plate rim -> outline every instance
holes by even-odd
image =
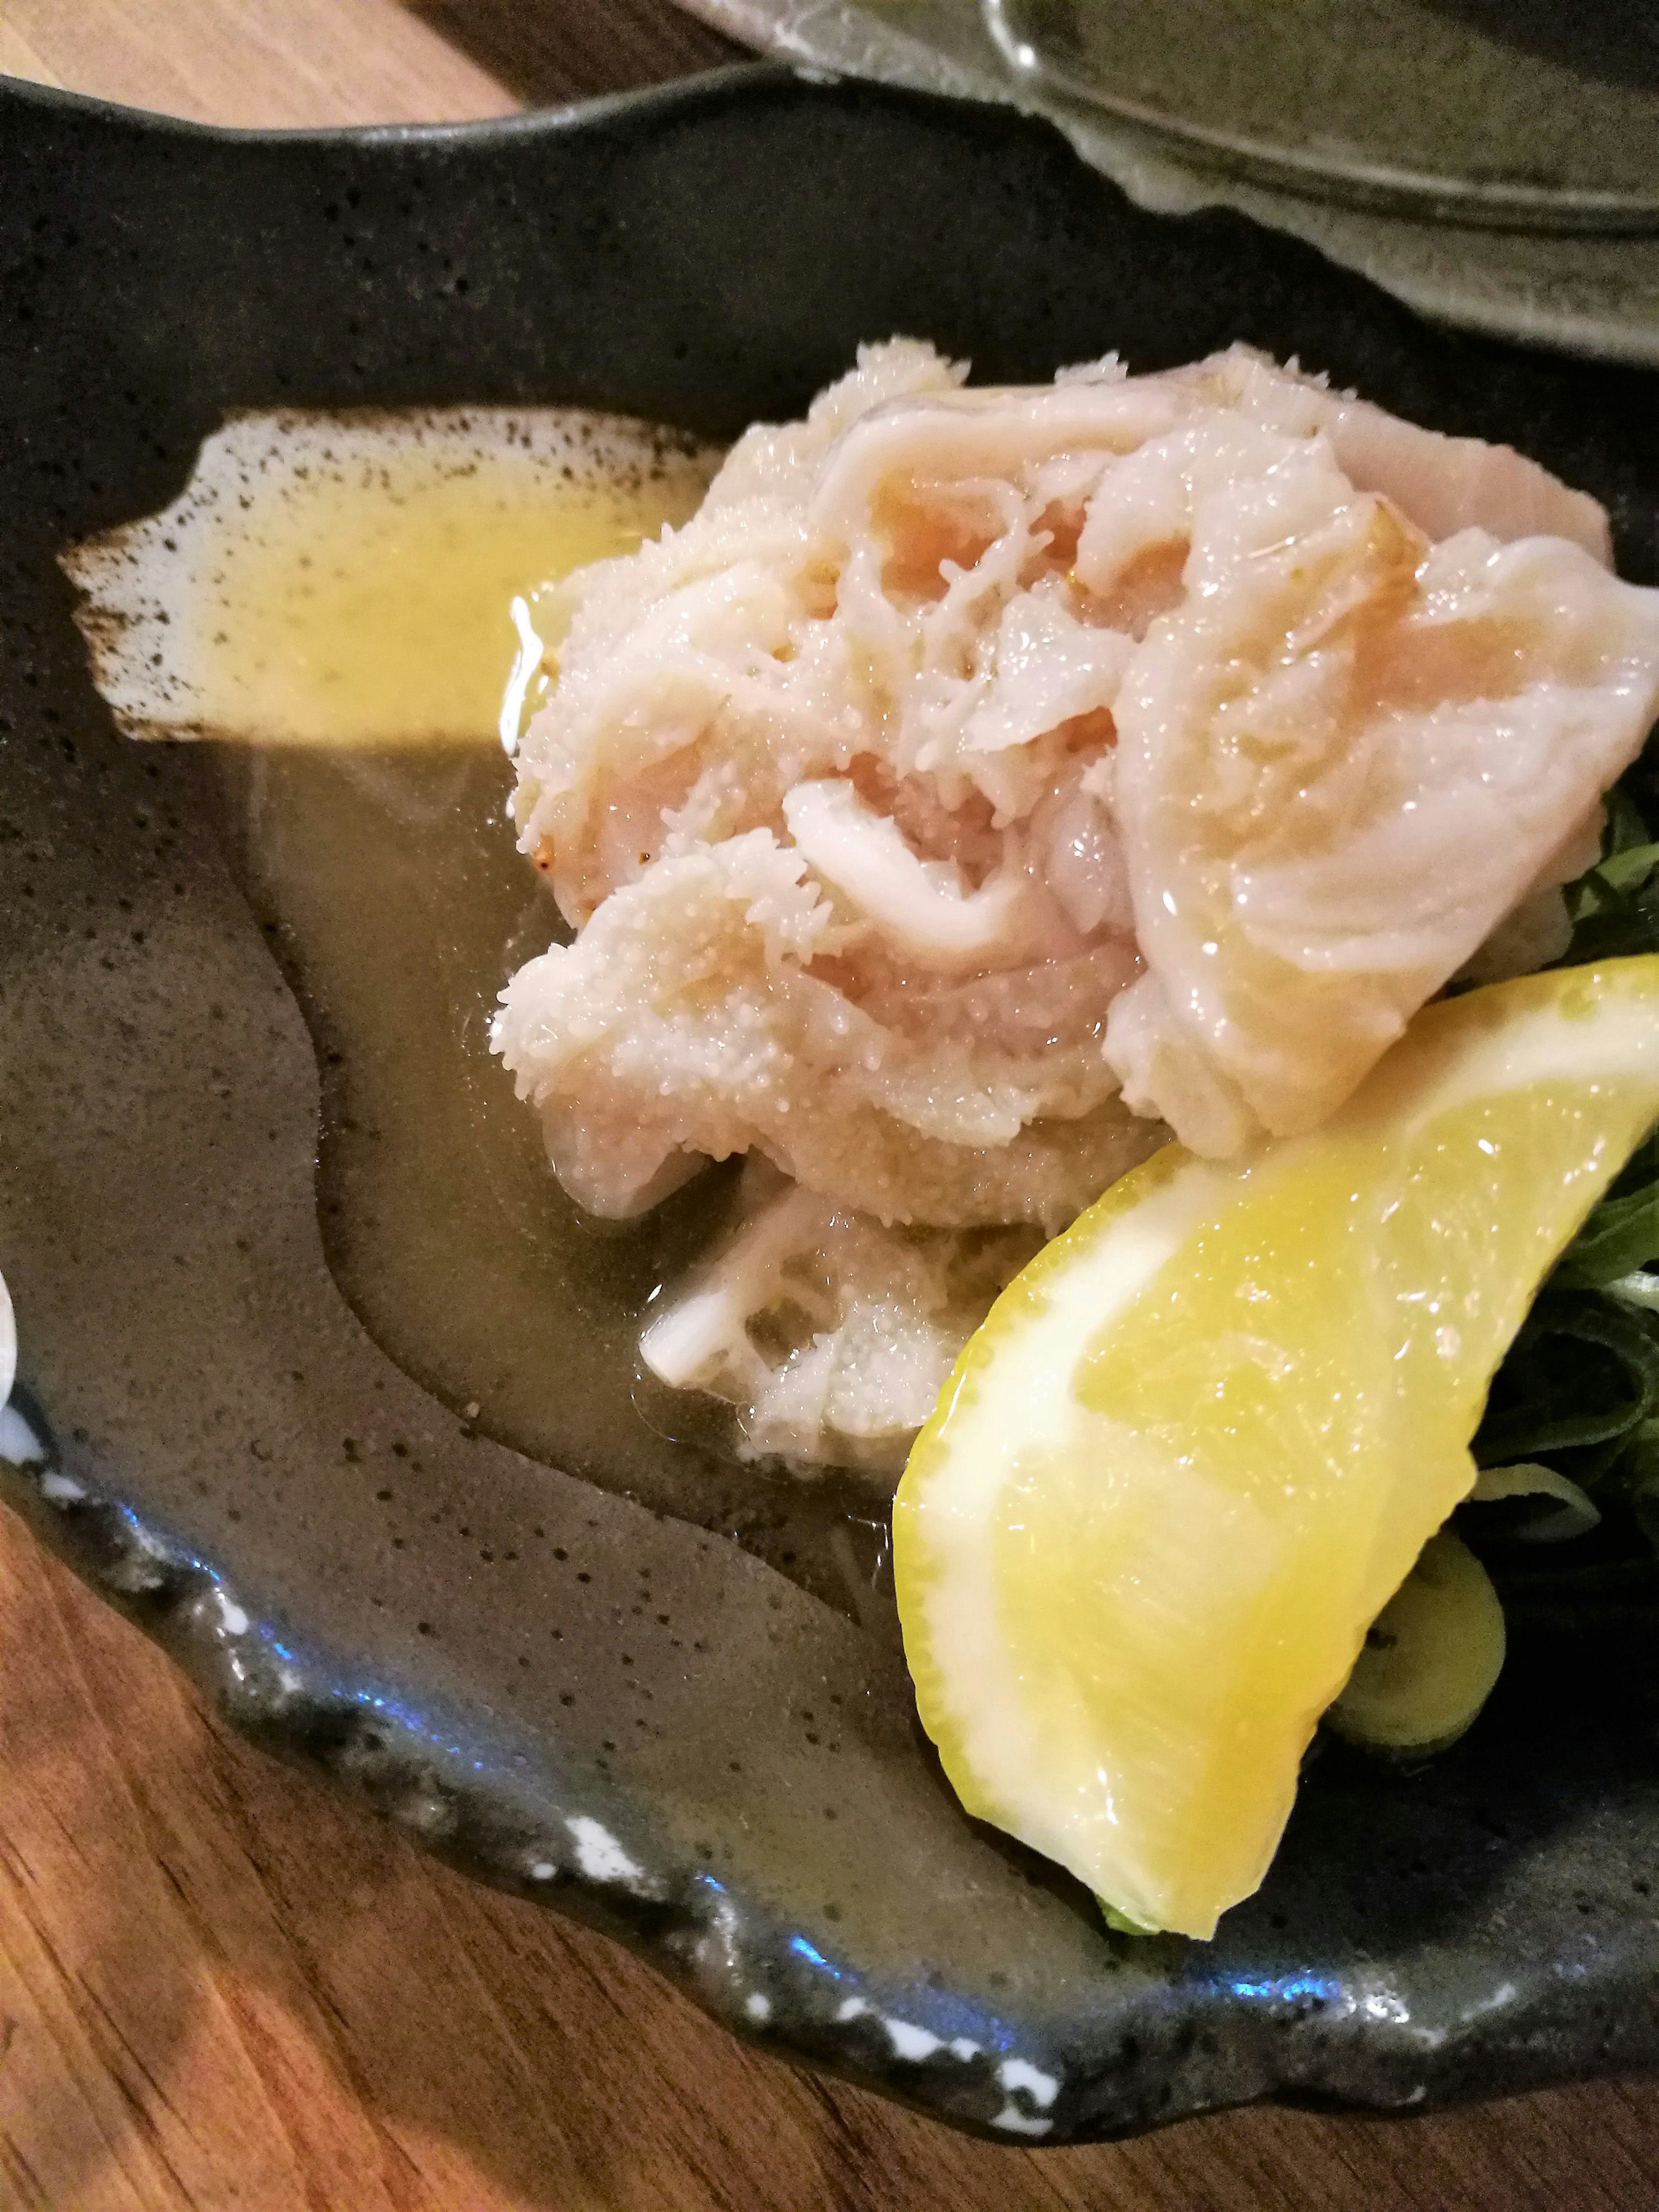
[[[9,1468],[0,1477],[0,1492],[100,1596],[130,1613],[252,1741],[313,1769],[384,1812],[384,1798],[335,1727],[342,1702],[329,1680],[328,1654],[298,1655],[301,1698],[314,1725],[276,1734],[259,1724],[263,1708],[238,1698],[222,1632],[225,1607],[237,1607],[234,1579],[178,1545],[113,1497],[52,1492],[50,1460],[33,1474]],[[248,131],[198,124],[22,81],[0,79],[0,117],[9,100],[194,143],[462,146],[558,136],[644,113],[693,114],[737,94],[825,89],[823,74],[764,63],[740,64],[693,77],[555,109],[459,125],[346,125],[301,131]],[[981,2112],[952,2104],[945,2094],[921,2095],[866,2062],[775,2031],[765,2033],[710,2004],[706,1990],[690,1982],[683,1955],[665,1942],[661,1915],[647,1903],[637,1909],[599,1883],[562,1883],[556,1898],[538,1892],[501,1857],[501,1821],[488,1816],[499,1798],[483,1805],[476,1841],[422,1836],[419,1839],[475,1878],[579,1914],[627,1942],[730,2028],[1006,2144],[1012,2139]],[[971,111],[981,126],[1012,138],[1040,138],[1100,184],[1051,121],[990,103],[851,80],[830,81],[891,108]],[[1261,2085],[1182,2106],[1180,2117],[1267,2095],[1285,2101],[1330,2100],[1329,2089],[1301,2090],[1262,2055]],[[1484,2094],[1594,2069],[1546,2062],[1542,2069],[1469,2094]],[[1048,2136],[1054,2142],[1133,2133],[1162,2122],[1152,2117]],[[1392,2101],[1348,2085],[1340,2097],[1352,2110],[1377,2109]],[[1342,278],[1414,322],[1410,311],[1350,270]],[[400,1789],[422,1767],[415,1752],[404,1765],[380,1775]],[[1299,240],[1281,240],[1286,252],[1324,258]],[[1429,2100],[1443,2103],[1459,2094],[1455,2086]]]

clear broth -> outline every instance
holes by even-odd
[[[886,1555],[885,1505],[853,1477],[805,1483],[738,1462],[723,1411],[659,1387],[640,1370],[635,1346],[645,1304],[719,1229],[733,1177],[715,1169],[637,1224],[599,1224],[568,1200],[547,1165],[536,1122],[487,1043],[495,997],[515,967],[566,933],[550,897],[516,849],[504,811],[514,774],[493,730],[501,685],[514,652],[509,598],[603,551],[622,550],[676,514],[644,484],[599,502],[586,491],[512,540],[516,568],[504,554],[491,501],[439,498],[423,516],[417,488],[405,490],[392,556],[375,516],[319,507],[331,543],[307,550],[301,534],[224,580],[263,609],[252,635],[289,655],[289,693],[310,720],[295,741],[209,744],[232,861],[305,1012],[318,1052],[324,1094],[317,1194],[325,1246],[336,1281],[365,1327],[388,1355],[485,1435],[664,1511],[732,1536],[842,1608],[878,1620]],[[453,697],[470,701],[477,734],[459,740],[367,735],[441,648]],[[352,592],[349,621],[307,580],[373,557],[389,570]],[[412,627],[392,560],[419,575],[426,620]],[[450,625],[440,611],[470,604],[473,618]]]
[[[663,437],[645,464],[638,453],[607,477],[598,457],[641,441],[599,434],[563,468],[531,440],[504,441],[498,424],[468,436],[469,418],[344,418],[313,460],[273,471],[241,501],[222,500],[208,516],[211,564],[192,600],[183,653],[204,726],[286,744],[368,746],[491,739],[517,641],[508,612],[513,599],[589,562],[633,549],[643,537],[694,513],[708,481],[708,457]]]

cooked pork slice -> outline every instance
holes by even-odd
[[[889,1229],[791,1183],[759,1159],[744,1170],[738,1224],[693,1275],[654,1310],[639,1347],[644,1362],[664,1382],[720,1397],[738,1408],[742,1456],[780,1459],[802,1473],[829,1462],[894,1478],[963,1347],[997,1293],[1039,1249],[1041,1232],[1018,1227],[971,1231]]]
[[[1034,388],[973,390],[927,346],[876,346],[797,423],[747,433],[685,528],[570,579],[549,642],[559,678],[520,746],[516,824],[578,936],[523,969],[506,994],[497,1038],[573,1194],[607,1213],[648,1205],[697,1158],[756,1149],[829,1202],[898,1224],[1058,1223],[1173,1130],[1216,1156],[1321,1121],[1447,980],[1554,955],[1563,940],[1559,884],[1659,708],[1659,597],[1612,575],[1602,510],[1510,451],[1422,430],[1239,348],[1183,370],[1133,379],[1108,360]]]
[[[1126,1110],[1099,1048],[1103,1008],[1133,963],[1112,946],[1068,968],[1030,970],[1029,994],[1011,976],[949,990],[936,1014],[910,999],[902,969],[863,990],[842,947],[847,934],[797,850],[758,830],[665,859],[606,900],[575,941],[532,961],[509,984],[497,1023],[497,1044],[541,1115],[552,1164],[568,1191],[596,1214],[626,1217],[656,1201],[692,1164],[757,1147],[811,1190],[885,1221],[968,1225],[1026,1220],[1054,1230],[1159,1141],[1159,1130]]]

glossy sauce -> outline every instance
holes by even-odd
[[[262,738],[210,747],[226,801],[226,832],[237,870],[304,1009],[324,1081],[318,1207],[331,1272],[367,1329],[397,1363],[491,1437],[684,1518],[725,1530],[842,1607],[862,1612],[885,1561],[884,1512],[854,1485],[768,1476],[734,1460],[724,1412],[661,1389],[636,1364],[640,1317],[657,1285],[678,1273],[720,1224],[732,1178],[714,1170],[637,1224],[594,1223],[565,1197],[546,1163],[536,1122],[487,1045],[496,994],[517,965],[566,933],[551,899],[515,847],[504,811],[513,772],[495,733],[500,694],[516,649],[509,603],[579,562],[630,546],[696,502],[702,477],[634,471],[609,486],[580,483],[525,514],[500,480],[428,477],[405,464],[392,498],[374,483],[327,484],[222,564],[199,684],[222,703],[222,726]]]
[[[470,443],[447,432],[404,437],[355,427],[334,441],[335,465],[289,476],[279,495],[262,497],[244,527],[217,524],[210,592],[200,596],[193,622],[191,677],[211,725],[275,742],[355,746],[492,740],[517,640],[508,611],[514,599],[586,562],[623,551],[695,511],[707,481],[706,461],[671,446],[603,474],[562,477],[556,458],[519,443]]]

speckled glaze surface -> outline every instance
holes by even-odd
[[[1655,380],[1444,340],[1306,249],[1231,216],[1174,219],[1139,212],[1043,125],[991,109],[758,70],[550,116],[468,128],[237,138],[6,85],[0,106],[0,1260],[17,1303],[23,1387],[7,1423],[5,1495],[87,1578],[150,1629],[249,1735],[334,1777],[477,1877],[586,1915],[632,1942],[732,2027],[1008,2140],[1097,2136],[1268,2094],[1403,2108],[1659,2057],[1659,1685],[1642,1629],[1615,1648],[1563,1626],[1516,1645],[1498,1698],[1470,1738],[1426,1772],[1392,1778],[1333,1748],[1315,1761],[1270,1881],[1207,1946],[1112,1936],[1075,1885],[962,1816],[919,1735],[884,1583],[832,1603],[680,1488],[632,1496],[600,1452],[564,1473],[492,1442],[453,1382],[434,1394],[380,1350],[336,1286],[318,1224],[318,1139],[351,1108],[228,862],[204,757],[117,740],[91,688],[55,550],[174,495],[201,437],[232,406],[550,401],[626,410],[714,437],[799,408],[864,339],[908,329],[1011,379],[1116,348],[1146,368],[1250,338],[1442,427],[1510,437],[1610,501],[1628,574],[1659,576]],[[550,1395],[586,1356],[576,1323],[545,1350]]]
[[[1653,169],[1659,143],[1659,41],[1649,8],[1617,0],[1569,12],[1540,0],[1211,0],[1202,40],[1181,36],[1191,20],[1177,0],[1142,0],[1135,8],[1101,7],[1087,0],[984,0],[984,14],[1010,64],[1228,161],[1332,193],[1506,227],[1642,232],[1659,220]]]
[[[1479,178],[1451,163],[1457,189],[1390,191],[1352,173],[1339,176],[1316,128],[1310,142],[1296,116],[1308,84],[1333,66],[1329,52],[1304,46],[1289,71],[1263,57],[1298,10],[1268,3],[1264,36],[1229,7],[1203,12],[1206,60],[1229,27],[1243,40],[1237,71],[1209,76],[1226,118],[1237,125],[1241,99],[1267,111],[1266,131],[1281,154],[1299,141],[1310,161],[1261,160],[1153,121],[1148,102],[1121,83],[1115,59],[1090,67],[1053,35],[1067,0],[678,0],[690,14],[787,61],[953,94],[1007,101],[1054,119],[1079,152],[1146,206],[1174,212],[1224,204],[1309,242],[1439,321],[1584,355],[1659,366],[1659,233],[1636,206],[1601,211],[1613,229],[1583,230],[1584,210],[1482,199]],[[1500,167],[1524,186],[1540,182],[1539,70],[1561,64],[1590,81],[1589,100],[1604,122],[1620,100],[1599,101],[1598,72],[1638,100],[1652,84],[1655,19],[1642,0],[1605,0],[1595,8],[1553,9],[1547,0],[1400,0],[1395,28],[1382,23],[1397,0],[1373,9],[1356,1],[1343,15],[1369,18],[1358,35],[1392,40],[1391,65],[1366,92],[1406,106],[1392,125],[1409,136],[1443,98],[1444,82],[1425,83],[1424,72],[1445,67],[1444,33],[1459,21],[1493,34],[1480,84],[1481,129],[1497,137]],[[1158,41],[1161,12],[1090,1],[1080,11],[1086,39]],[[1628,149],[1644,198],[1653,158],[1644,167],[1639,144]],[[1439,37],[1413,38],[1411,15],[1435,28]],[[1445,148],[1429,167],[1446,167]]]

